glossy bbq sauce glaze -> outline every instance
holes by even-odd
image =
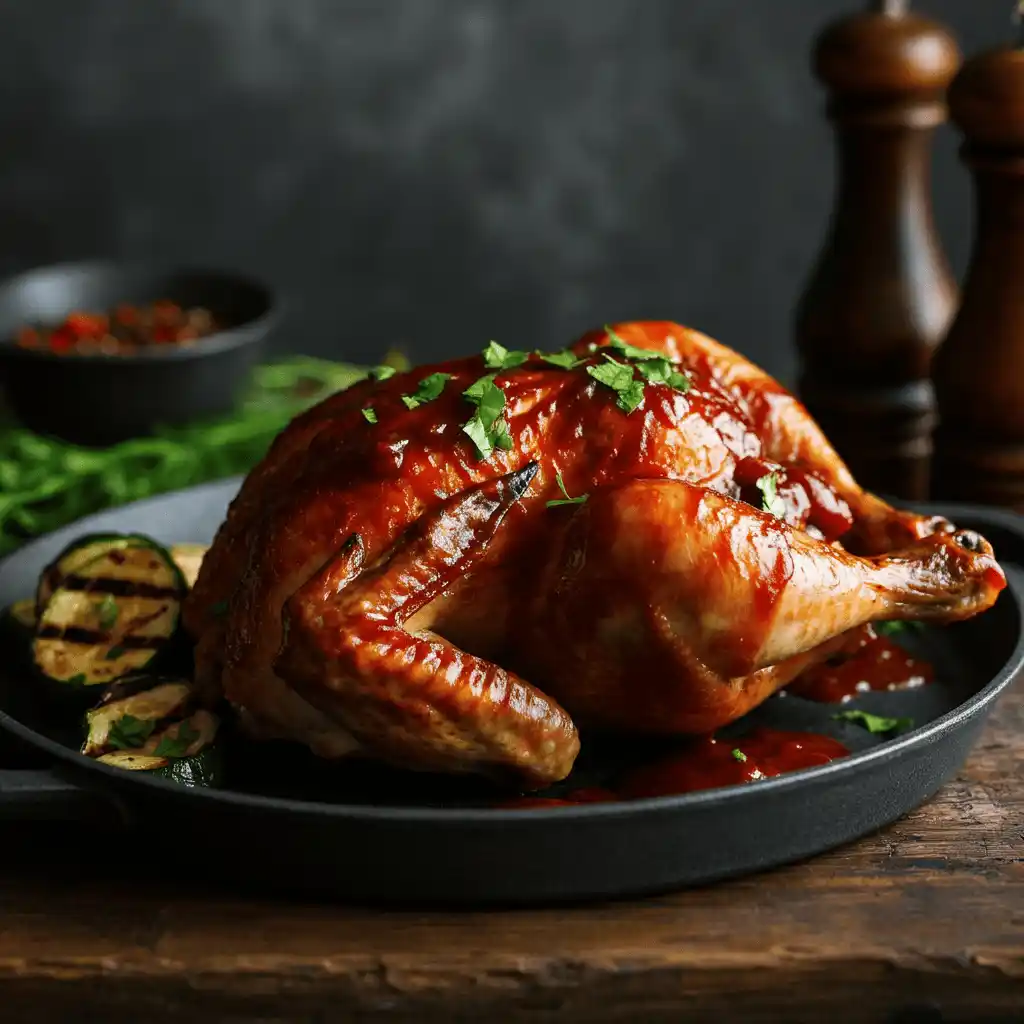
[[[865,692],[912,689],[934,682],[934,668],[930,663],[912,654],[884,634],[885,623],[878,627],[869,624],[851,632],[848,642],[841,651],[820,664],[809,669],[787,687],[787,692],[806,699],[826,703],[842,703]]]
[[[826,763],[850,753],[838,740],[823,735],[758,727],[742,737],[730,739],[708,736],[695,739],[682,750],[628,772],[613,789],[591,788],[570,791],[562,798],[522,797],[500,803],[503,808],[563,807],[583,804],[664,796],[740,784]]]

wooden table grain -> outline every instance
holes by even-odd
[[[803,1021],[1024,1021],[1024,686],[1005,696],[966,768],[928,804],[879,834],[809,862],[738,881],[664,897],[580,907],[472,913],[400,912],[283,901],[174,881],[175,857],[202,861],[202,836],[169,836],[165,849],[139,850],[121,838],[107,845],[84,826],[7,825],[0,855],[0,1021],[42,1024],[102,1020],[111,1024],[179,1022],[270,1022],[599,1021]],[[128,861],[149,865],[142,875],[122,868]]]

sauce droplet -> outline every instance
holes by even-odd
[[[786,688],[789,693],[810,700],[826,703],[842,703],[864,692],[912,689],[934,682],[935,672],[930,663],[912,654],[885,636],[881,636],[869,625],[854,632],[848,646],[822,663],[809,669]]]

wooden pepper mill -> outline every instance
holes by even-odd
[[[933,494],[937,499],[967,501],[1006,506],[1024,511],[1024,39],[1020,44],[983,53],[966,62],[950,89],[950,115],[966,137],[961,155],[973,175],[975,192],[975,238],[971,261],[964,281],[962,305],[944,343],[936,354],[933,370],[940,420],[934,444]]]
[[[798,392],[863,486],[900,498],[925,499],[936,407],[930,381],[931,354],[947,329],[958,299],[956,287],[933,226],[930,198],[930,161],[932,132],[946,118],[945,91],[961,60],[956,42],[940,24],[908,11],[906,2],[884,2],[832,24],[818,37],[814,70],[830,91],[828,114],[834,124],[838,146],[838,190],[829,237],[797,310],[796,343],[802,361]]]

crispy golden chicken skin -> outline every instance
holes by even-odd
[[[197,677],[208,693],[227,696],[254,735],[300,741],[325,758],[357,754],[420,770],[483,773],[527,789],[566,777],[578,752],[580,727],[667,734],[707,732],[738,718],[839,645],[849,630],[878,619],[959,620],[989,609],[1006,582],[987,542],[974,533],[890,507],[860,487],[798,401],[754,365],[698,332],[670,322],[632,322],[588,334],[554,359],[490,349],[486,354],[365,381],[328,399],[292,422],[245,481],[205,560],[186,608],[186,625],[197,641]]]

